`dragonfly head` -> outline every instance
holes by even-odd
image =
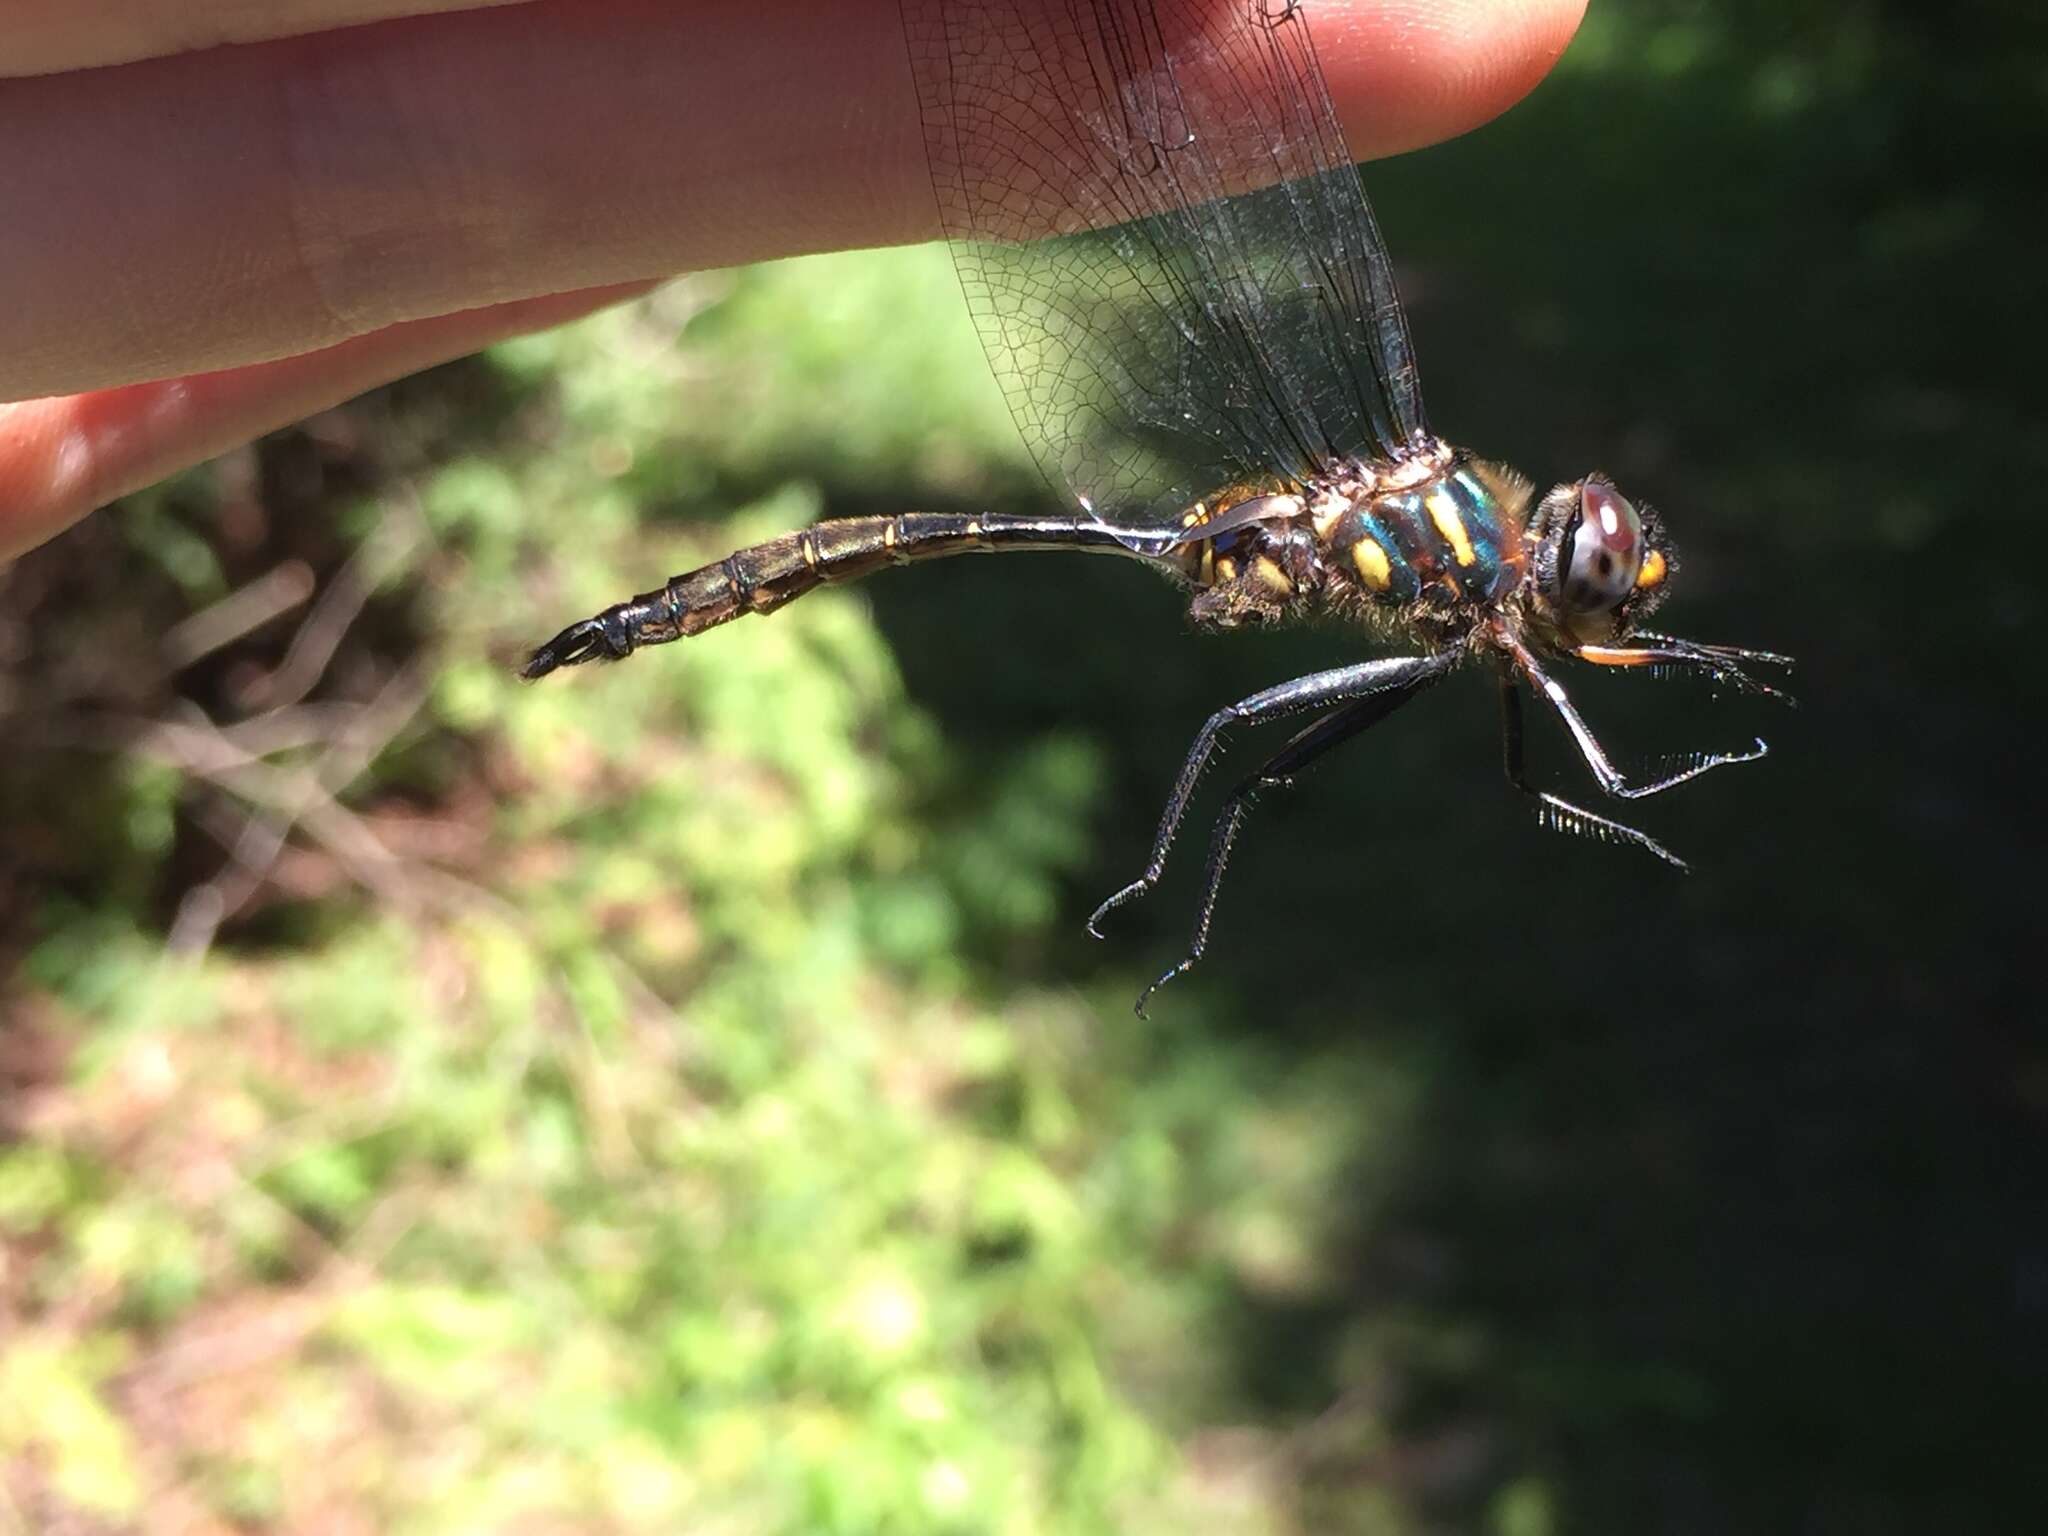
[[[1532,546],[1526,582],[1536,607],[1566,647],[1611,643],[1624,637],[1659,602],[1677,560],[1653,508],[1632,504],[1603,476],[1596,474],[1556,487],[1542,499],[1528,523],[1526,535]]]

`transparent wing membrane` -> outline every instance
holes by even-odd
[[[1219,485],[1298,480],[1341,458],[1401,458],[1427,433],[1416,370],[1389,260],[1342,134],[1301,8],[1275,0],[1032,0],[984,4],[906,0],[903,8],[939,207],[974,319],[1016,420],[1049,479],[1106,515],[1137,521],[1164,521]]]

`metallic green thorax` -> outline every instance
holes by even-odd
[[[1467,459],[1436,479],[1362,500],[1330,525],[1325,536],[1331,563],[1364,587],[1375,601],[1402,607],[1422,600],[1432,606],[1489,605],[1512,589],[1522,574],[1519,508],[1506,505],[1487,474]]]

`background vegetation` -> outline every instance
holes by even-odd
[[[509,664],[568,617],[815,515],[1040,502],[936,249],[855,255],[681,281],[645,305],[419,377],[130,501],[0,576],[0,1446],[0,1530],[450,1532],[2007,1531],[2035,1512],[2047,1280],[2036,855],[2040,487],[2048,477],[2041,366],[2047,51],[2027,5],[1665,3],[1601,7],[1554,80],[1500,125],[1370,173],[1404,278],[1439,423],[1544,478],[1599,465],[1663,505],[1689,552],[1672,626],[1799,655],[1797,715],[1628,678],[1579,684],[1610,735],[1643,752],[1772,736],[1773,758],[1650,807],[1697,874],[1539,832],[1499,784],[1485,684],[1458,683],[1259,813],[1208,964],[1135,1021],[1128,1000],[1183,942],[1193,870],[1092,945],[1079,919],[1134,867],[1189,732],[1218,703],[1350,651],[1342,634],[1193,638],[1171,592],[1117,562],[969,561],[833,592],[612,670],[518,687]]]

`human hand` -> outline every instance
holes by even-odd
[[[896,0],[500,0],[273,0],[221,10],[117,0],[0,0],[0,401],[0,470],[0,560],[33,546],[108,500],[390,379],[637,294],[664,274],[807,252],[929,239],[939,233]],[[1317,44],[1355,154],[1374,157],[1445,138],[1502,112],[1546,73],[1575,29],[1584,0],[1327,0],[1314,14]]]

